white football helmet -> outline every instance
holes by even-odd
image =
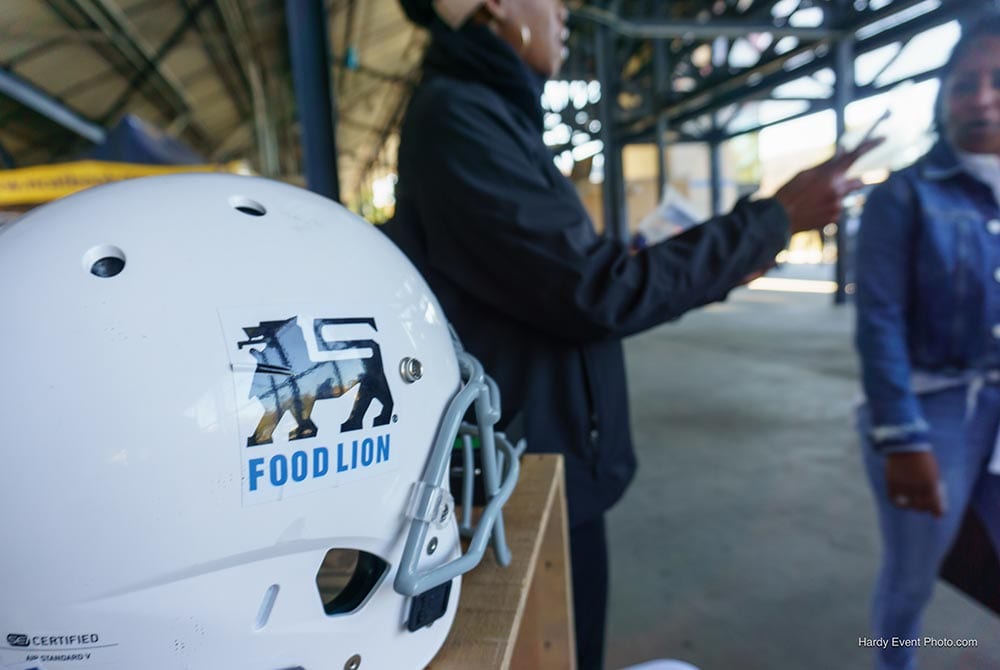
[[[461,574],[477,564],[491,538],[500,563],[509,561],[500,512],[517,479],[517,449],[491,427],[499,418],[498,390],[473,358],[459,350],[437,301],[414,267],[378,230],[333,202],[301,189],[263,179],[225,175],[182,175],[135,180],[92,189],[37,209],[0,231],[0,350],[5,351],[0,415],[0,667],[78,670],[394,670],[424,667],[440,649],[456,613]],[[480,444],[487,507],[463,555],[448,481],[451,452],[457,442]]]

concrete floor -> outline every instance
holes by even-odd
[[[851,343],[852,308],[835,308],[829,295],[739,290],[727,301],[627,341],[633,430],[640,461],[639,475],[625,497],[609,514],[612,569],[607,662],[610,670],[657,657],[681,658],[706,670],[838,670],[871,668],[871,651],[859,647],[858,637],[868,635],[868,603],[880,552],[874,510],[849,416],[858,391],[857,366]],[[1000,619],[941,582],[925,617],[924,635],[979,640],[977,649],[922,649],[920,670],[1000,669]]]

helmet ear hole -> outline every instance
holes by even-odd
[[[251,199],[240,196],[233,196],[228,200],[231,206],[238,211],[244,214],[257,217],[265,215],[267,210],[263,205]]]
[[[92,248],[84,254],[82,261],[84,269],[92,275],[103,278],[108,278],[116,276],[124,269],[126,260],[124,252],[118,247],[111,245],[101,245]]]
[[[316,583],[326,614],[331,616],[350,613],[360,608],[379,584],[388,569],[388,564],[379,557],[365,551],[348,549],[331,549],[326,554],[316,577]]]

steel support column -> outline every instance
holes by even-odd
[[[852,101],[854,93],[854,70],[855,46],[853,38],[845,38],[835,44],[835,70],[836,78],[833,103],[836,121],[836,146],[840,148],[846,125],[845,119],[846,107]],[[837,222],[836,241],[836,258],[835,273],[836,289],[834,295],[834,304],[843,304],[846,300],[846,255],[847,251],[845,218],[842,214],[841,220]]]
[[[657,116],[656,137],[658,180],[658,201],[662,201],[665,195],[669,185],[669,163],[667,151],[666,134],[668,131],[668,126],[666,116],[662,113]]]
[[[722,157],[721,138],[720,134],[715,126],[715,120],[713,115],[713,129],[711,137],[709,141],[710,163],[710,182],[711,204],[711,214],[714,218],[722,213]]]
[[[290,52],[304,160],[304,170],[308,189],[338,201],[340,197],[335,134],[335,118],[327,33],[327,18],[323,0],[298,0],[286,4]]]
[[[603,145],[604,167],[603,200],[604,235],[627,243],[628,235],[625,207],[625,192],[621,148],[614,135],[618,77],[616,72],[614,35],[607,26],[595,26],[596,67],[601,89],[601,96],[598,106],[601,123],[601,130],[600,134]]]
[[[665,40],[655,40],[653,46],[654,100],[659,101],[668,99],[671,84],[668,45]],[[669,127],[666,112],[660,109],[656,109],[656,135],[658,178],[658,199],[662,201],[669,183],[669,168],[666,150],[666,140],[665,136]]]

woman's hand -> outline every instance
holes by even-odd
[[[889,454],[886,458],[885,474],[890,502],[903,509],[927,512],[941,518],[944,512],[943,492],[939,480],[938,464],[932,451],[923,452],[903,452]]]
[[[790,230],[792,234],[804,231],[818,229],[840,218],[843,198],[849,193],[862,187],[864,183],[857,179],[847,179],[844,174],[859,158],[883,142],[884,137],[864,142],[852,151],[840,153],[827,161],[797,174],[776,192],[774,198],[784,206],[790,222]]]

